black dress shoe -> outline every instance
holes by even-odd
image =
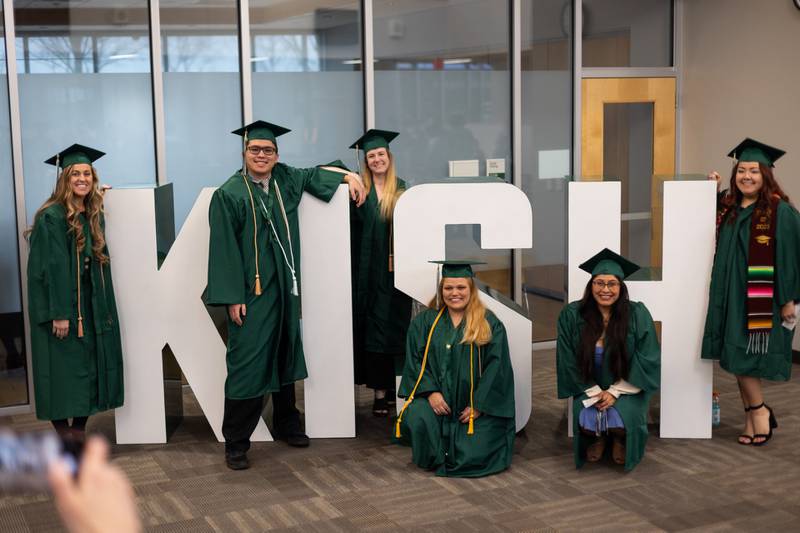
[[[308,447],[310,443],[309,437],[301,431],[298,431],[285,434],[277,434],[275,437],[276,439],[285,441],[289,446],[296,447]]]
[[[242,470],[247,469],[251,466],[245,452],[240,454],[226,454],[225,458],[227,467],[232,470]]]

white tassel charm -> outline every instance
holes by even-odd
[[[297,280],[293,273],[292,278],[292,283],[293,281],[292,288],[292,295],[296,296],[300,296],[299,295]]]

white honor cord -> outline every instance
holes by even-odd
[[[287,256],[285,249],[266,210],[263,199],[259,198],[262,209],[268,221],[269,225],[282,253],[286,265],[290,271],[292,278],[292,294],[298,297],[299,293],[295,270],[295,265],[293,253],[293,248],[291,240],[291,235],[285,210],[281,195],[277,183],[274,182],[279,204],[284,221],[288,237],[291,262]]]

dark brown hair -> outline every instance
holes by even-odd
[[[777,182],[771,167],[760,162],[758,162],[763,184],[760,190],[756,205],[757,209],[766,209],[769,205],[769,200],[774,197],[778,197],[788,203],[791,203],[788,197]],[[729,213],[727,217],[728,223],[733,224],[736,218],[737,214],[736,206],[740,205],[743,195],[736,185],[736,178],[739,161],[732,168],[728,192],[722,199],[722,203],[727,209]]]
[[[622,379],[627,379],[629,372],[628,358],[626,342],[630,312],[630,303],[627,288],[624,282],[617,278],[620,283],[619,296],[611,307],[611,314],[606,328],[604,344],[606,357],[609,357],[609,368],[615,381]],[[579,306],[579,313],[585,323],[580,333],[579,350],[576,354],[577,362],[585,382],[593,382],[593,374],[595,347],[598,340],[603,334],[603,318],[592,291],[592,284],[597,276],[593,276],[587,284]]]

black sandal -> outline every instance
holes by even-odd
[[[378,417],[387,417],[389,414],[388,404],[386,398],[375,398],[374,401],[372,411],[373,416]]]
[[[750,410],[755,410],[765,408],[769,411],[769,434],[754,434],[753,439],[759,438],[763,438],[764,440],[756,443],[754,439],[751,445],[756,446],[763,446],[772,438],[773,434],[773,429],[778,427],[777,421],[771,408],[763,402],[756,406],[750,406]]]
[[[752,445],[753,443],[754,435],[750,435],[746,434],[743,433],[738,436],[737,440],[738,444],[743,445]],[[745,407],[744,410],[746,413],[750,411],[752,407]],[[748,439],[748,441],[742,441],[742,439]]]

